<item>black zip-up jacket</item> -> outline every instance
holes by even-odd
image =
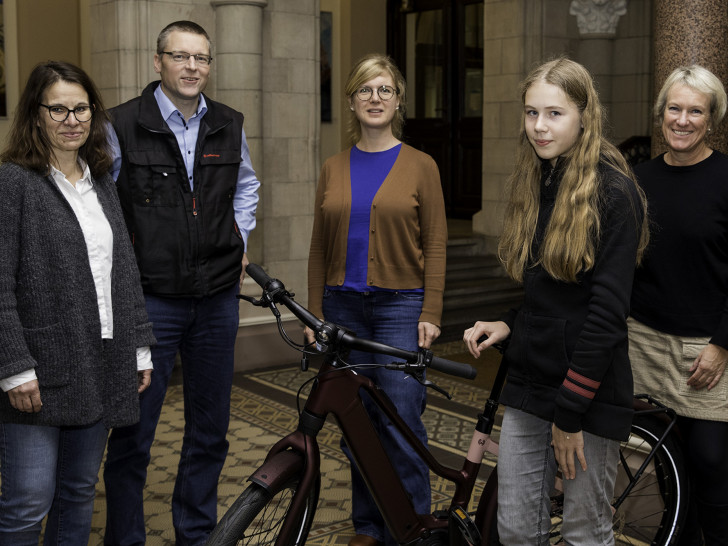
[[[213,295],[239,282],[245,245],[235,222],[233,204],[241,156],[243,114],[204,96],[208,110],[202,118],[195,152],[194,171],[194,191],[191,191],[184,162],[176,138],[163,119],[154,95],[158,80],[148,85],[140,96],[110,110],[114,128],[119,141],[122,162],[117,181],[118,192],[140,271],[144,293],[170,297],[197,297]]]
[[[518,311],[513,311],[504,319],[511,329],[511,337],[504,357],[508,366],[508,381],[501,398],[502,404],[531,413],[555,424],[566,432],[586,431],[607,438],[623,440],[628,437],[632,419],[633,384],[629,359],[626,319],[628,315],[636,255],[644,212],[634,183],[607,165],[600,167],[600,204],[601,234],[593,268],[579,274],[576,284],[555,280],[539,265],[529,266],[524,275],[524,303]],[[560,163],[546,185],[551,170],[544,164],[537,232],[534,241],[535,257],[552,212],[562,173]]]

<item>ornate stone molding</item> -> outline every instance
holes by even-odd
[[[606,37],[613,37],[616,33],[617,25],[620,17],[627,13],[626,0],[571,0],[569,13],[577,17],[577,23],[581,36]]]
[[[268,0],[211,0],[210,3],[213,8],[224,6],[231,6],[238,5],[243,6],[248,5],[261,8],[267,8]]]

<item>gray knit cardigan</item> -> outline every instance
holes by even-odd
[[[102,340],[96,292],[83,233],[72,209],[50,176],[45,177],[12,163],[0,164],[0,378],[6,378],[32,368],[36,370],[43,406],[39,413],[23,413],[11,407],[7,393],[0,392],[0,422],[54,426],[91,424],[101,420],[108,427],[133,424],[139,420],[136,363],[136,349],[155,342],[145,309],[136,261],[124,222],[113,179],[107,175],[94,182],[99,201],[111,226],[114,238],[112,276],[113,340]]]

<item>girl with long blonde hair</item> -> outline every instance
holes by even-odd
[[[623,157],[603,136],[603,112],[589,71],[574,61],[562,57],[539,66],[521,84],[523,114],[516,165],[509,181],[511,191],[498,253],[509,275],[524,284],[524,304],[497,322],[478,322],[464,333],[464,341],[474,357],[498,341],[509,341],[504,357],[509,377],[500,401],[506,406],[501,435],[499,466],[499,535],[503,545],[549,544],[549,493],[559,467],[564,479],[564,521],[561,532],[568,544],[613,544],[611,500],[617,468],[619,441],[628,438],[632,415],[632,380],[627,351],[627,318],[634,267],[647,243],[646,201]]]

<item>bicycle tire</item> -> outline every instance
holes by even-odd
[[[649,544],[657,546],[668,546],[678,544],[687,512],[689,499],[689,482],[682,452],[674,436],[667,436],[654,459],[615,515],[615,537],[619,531],[624,544]],[[620,457],[620,472],[617,479],[626,477],[625,465],[634,470],[640,466],[646,455],[662,436],[665,430],[665,424],[653,416],[636,415],[632,427],[630,441],[623,444]],[[625,486],[618,481],[615,489],[620,492]]]
[[[207,546],[231,546],[240,545],[253,546],[274,544],[282,524],[289,511],[291,502],[300,482],[301,476],[296,475],[282,485],[271,490],[256,484],[251,484],[236,500],[220,520],[208,539]],[[309,493],[305,501],[305,510],[296,525],[296,537],[286,546],[304,546],[315,514],[320,488],[320,478]]]
[[[615,545],[620,546],[673,546],[678,545],[688,507],[688,479],[682,452],[674,437],[668,436],[655,454],[654,458],[614,516]],[[624,491],[632,474],[642,463],[664,433],[665,424],[652,416],[636,415],[631,430],[630,438],[620,446],[620,460],[615,487],[615,500]],[[552,524],[550,540],[551,544],[564,544],[560,531],[564,500],[556,494],[552,499]],[[484,527],[489,529],[488,537],[484,537],[484,543],[493,546],[500,545],[495,510]]]

